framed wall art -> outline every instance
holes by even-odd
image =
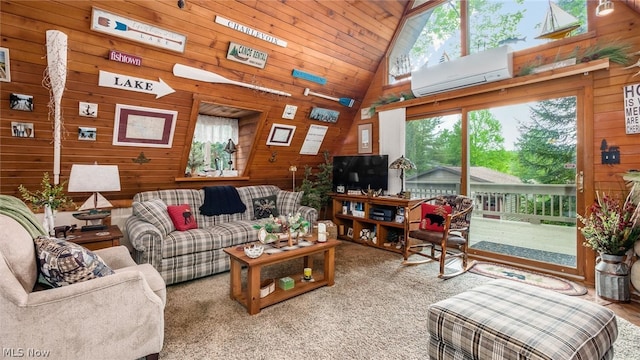
[[[93,127],[79,127],[78,130],[78,140],[89,141],[96,141],[97,137],[97,129]]]
[[[6,82],[10,82],[11,81],[10,72],[10,65],[9,50],[8,48],[0,47],[0,81]]]
[[[339,111],[327,109],[317,107],[313,107],[309,115],[310,119],[332,123],[336,123],[339,115]]]
[[[10,108],[13,110],[28,111],[30,112],[34,110],[33,96],[23,94],[11,93],[9,98],[10,102]]]
[[[12,120],[11,124],[12,132],[12,136],[17,137],[22,137],[33,138],[34,136],[34,127],[33,123],[13,122]]]
[[[270,131],[267,141],[266,145],[286,146],[290,146],[296,127],[296,126],[287,125],[274,123]]]
[[[116,106],[113,140],[113,145],[149,147],[171,148],[176,123],[177,111],[159,109],[118,104]]]
[[[131,19],[93,7],[92,9],[91,30],[96,31],[157,47],[182,53],[184,52],[186,40],[186,36],[175,32],[157,27],[146,23]]]
[[[358,153],[372,153],[372,123],[362,124],[358,126]]]

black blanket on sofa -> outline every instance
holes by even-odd
[[[237,189],[233,186],[211,186],[203,188],[204,192],[204,203],[199,209],[201,214],[207,216],[240,213],[246,211],[246,206],[240,198]]]

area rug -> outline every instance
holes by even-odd
[[[493,280],[482,275],[467,273],[445,281],[438,278],[438,263],[432,263],[416,266],[401,266],[402,255],[348,242],[344,242],[336,248],[334,286],[320,288],[266,308],[256,315],[249,315],[245,308],[229,297],[229,272],[167,286],[167,305],[165,309],[165,341],[159,360],[223,359],[256,360],[264,359],[365,360],[398,360],[415,359],[428,360],[427,308],[430,304]],[[640,338],[640,328],[618,317],[619,334],[615,346],[615,360],[635,359]],[[281,267],[267,267],[270,276],[289,272],[292,266],[302,268],[302,258]],[[322,256],[314,257],[314,273],[322,269]]]
[[[560,293],[573,296],[579,296],[587,293],[587,289],[583,286],[571,281],[558,277],[529,271],[505,265],[487,262],[478,262],[468,271],[493,278],[503,278],[512,280],[546,289],[553,290]]]

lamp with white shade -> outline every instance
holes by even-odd
[[[106,229],[106,226],[102,223],[104,218],[110,216],[110,210],[103,210],[114,206],[99,192],[114,191],[121,191],[118,165],[99,165],[96,163],[92,165],[84,165],[76,164],[72,165],[68,186],[68,192],[89,192],[93,193],[79,209],[84,211],[72,214],[76,219],[88,221],[82,230],[93,230]]]

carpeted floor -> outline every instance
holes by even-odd
[[[239,304],[229,298],[229,273],[224,273],[168,287],[168,299],[165,314],[165,346],[160,355],[162,359],[427,359],[427,306],[432,303],[492,280],[485,276],[469,273],[444,281],[437,278],[436,263],[407,267],[401,266],[401,255],[343,241],[337,250],[335,286],[321,288],[267,308],[252,316]],[[640,328],[618,317],[619,336],[615,346],[617,360],[637,359],[637,346],[640,342]],[[302,266],[301,262],[270,268],[270,276],[285,276],[287,267]],[[321,269],[321,257],[315,261],[314,271]]]

